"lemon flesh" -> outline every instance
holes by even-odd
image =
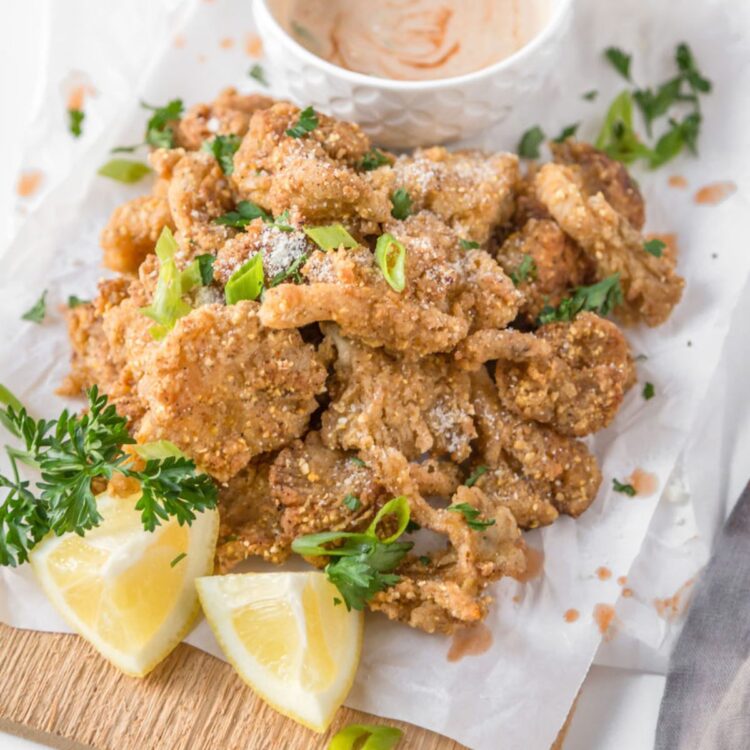
[[[336,588],[319,572],[281,573],[255,573],[200,578],[196,583],[205,615],[224,653],[246,683],[278,711],[316,731],[325,731],[351,688],[359,661],[362,639],[363,617],[361,612],[348,612],[343,605],[334,603],[334,597],[340,597]]]
[[[144,676],[169,654],[187,633],[200,609],[194,579],[211,573],[218,529],[218,511],[207,511],[199,514],[191,526],[180,526],[175,519],[165,522],[150,533],[143,529],[139,512],[134,509],[138,496],[123,498],[103,493],[97,497],[97,506],[103,517],[102,523],[83,537],[70,533],[59,536],[49,535],[30,553],[31,564],[44,591],[71,627],[120,670],[132,676]]]

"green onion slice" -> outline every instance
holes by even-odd
[[[359,244],[340,223],[330,225],[315,227],[305,227],[303,230],[307,236],[315,242],[322,250],[327,251],[333,250],[342,246],[346,248],[355,248]]]
[[[378,238],[376,245],[375,257],[386,281],[394,291],[401,293],[405,287],[405,271],[406,247],[389,233],[385,233]]]
[[[249,260],[237,269],[229,279],[225,287],[225,296],[227,304],[231,305],[243,300],[257,300],[263,288],[264,275],[263,270],[262,255],[259,251]]]
[[[175,444],[167,440],[159,440],[133,446],[132,451],[145,460],[161,460],[172,457],[175,458],[185,458],[186,456]]]
[[[100,167],[97,171],[98,174],[123,183],[130,184],[140,181],[146,175],[152,171],[146,164],[142,162],[124,159],[112,159]]]
[[[366,725],[354,724],[341,729],[331,740],[327,750],[353,750],[360,738],[367,737],[366,741],[360,745],[361,750],[392,750],[403,736],[403,732],[399,728],[374,725]]]
[[[398,521],[398,527],[395,533],[384,539],[378,539],[382,544],[390,544],[403,534],[409,524],[410,514],[410,508],[406,496],[399,496],[386,503],[379,511],[366,531],[366,535],[377,538],[377,529],[379,524],[386,516],[395,515]]]

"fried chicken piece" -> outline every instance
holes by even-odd
[[[188,261],[197,255],[205,253],[215,254],[222,245],[237,232],[232,228],[214,223],[215,219],[234,208],[234,200],[229,182],[212,154],[200,151],[186,153],[173,165],[167,193],[170,210],[177,231],[176,239],[180,247],[179,258]]]
[[[258,110],[267,108],[276,103],[272,98],[259,94],[239,94],[235,88],[231,87],[223,90],[211,104],[202,103],[192,106],[177,124],[175,130],[175,141],[177,146],[190,150],[199,150],[204,142],[218,135],[231,135],[244,136],[247,132],[252,114]]]
[[[625,166],[590,144],[569,139],[561,143],[550,143],[550,148],[555,162],[572,168],[579,184],[587,195],[592,196],[601,193],[612,208],[629,222],[634,229],[641,231],[645,222],[645,204],[636,181],[630,176]]]
[[[382,346],[394,351],[409,351],[421,355],[450,350],[474,327],[503,327],[515,317],[520,296],[502,270],[488,254],[480,250],[465,251],[460,246],[457,235],[433,214],[424,211],[401,222],[388,223],[385,228],[406,247],[405,273],[406,285],[403,292],[397,293],[388,286],[370,251],[365,247],[312,254],[302,273],[310,282],[309,286],[286,285],[269,290],[264,298],[261,315],[264,324],[274,328],[300,327],[316,321],[332,320],[340,326],[344,335],[359,339],[373,347]]]
[[[296,207],[307,224],[322,224],[360,220],[374,232],[376,224],[388,220],[391,210],[390,195],[393,176],[390,169],[380,169],[369,172],[356,171],[356,167],[370,147],[369,139],[355,124],[338,121],[317,112],[318,126],[298,139],[286,134],[298,122],[301,110],[289,103],[279,103],[253,114],[248,132],[234,158],[233,181],[241,197],[255,202],[275,215]]]
[[[497,261],[508,275],[514,274],[518,280],[517,287],[524,297],[519,313],[527,323],[533,323],[547,304],[556,307],[572,288],[586,284],[591,275],[591,262],[552,219],[528,219],[520,230],[510,235],[497,252]],[[525,264],[525,278],[518,277]],[[528,257],[534,265],[529,266]]]
[[[281,513],[272,497],[269,479],[272,457],[264,457],[252,461],[225,485],[220,487],[218,495],[218,506],[220,517],[219,537],[216,552],[216,569],[223,575],[238,563],[252,556],[259,556],[272,563],[280,563],[287,559],[291,551],[291,538],[281,530]]]
[[[277,506],[282,509],[281,526],[285,534],[292,539],[305,534],[331,530],[356,530],[367,526],[377,510],[387,499],[384,488],[378,483],[371,468],[352,460],[353,454],[327,448],[317,432],[309,432],[304,441],[297,440],[282,451],[274,462],[270,472],[271,494]],[[343,501],[348,497],[356,499],[355,508],[350,508]]]
[[[601,480],[601,475],[596,461],[583,442],[559,434],[546,426],[523,420],[509,411],[500,403],[496,388],[486,369],[483,368],[472,375],[472,383],[478,454],[475,463],[489,469],[476,480],[475,486],[482,490],[491,500],[509,508],[521,528],[533,528],[551,523],[562,513],[576,517],[586,510],[595,499]]]
[[[112,270],[123,273],[136,273],[141,263],[148,254],[153,252],[157,239],[165,226],[174,231],[175,227],[169,204],[165,197],[154,195],[144,195],[131,200],[117,207],[114,211],[100,235],[100,243],[104,251],[104,265]]]
[[[470,454],[470,441],[475,437],[469,375],[458,368],[449,358],[436,355],[416,360],[374,349],[344,338],[334,326],[324,326],[329,342],[334,345],[337,352],[333,378],[329,385],[331,403],[322,417],[322,438],[330,448],[365,451],[375,446],[396,448],[410,460],[415,460],[428,451],[435,456],[450,455],[453,460],[460,462]]]
[[[312,346],[303,343],[298,331],[273,331],[263,328],[259,320],[257,302],[243,301],[227,307],[217,304],[204,305],[179,320],[154,352],[138,389],[148,408],[137,437],[143,442],[165,438],[171,440],[195,460],[198,465],[221,482],[230,480],[255,456],[284,446],[305,431],[311,414],[317,407],[315,395],[323,390],[325,374]]]
[[[497,359],[495,376],[501,400],[506,407],[521,417],[550,425],[563,435],[581,436],[593,433],[607,426],[615,416],[626,391],[635,381],[635,371],[628,343],[618,328],[612,323],[592,313],[580,313],[573,322],[552,323],[539,328],[536,334],[526,334],[515,331],[481,331],[469,338],[455,355],[463,368],[472,369],[479,361]]]
[[[474,150],[450,152],[441,146],[427,149],[418,149],[412,154],[399,157],[394,165],[395,186],[406,190],[411,198],[413,211],[430,210],[439,216],[463,238],[485,244],[495,227],[508,221],[514,210],[514,185],[518,179],[518,159],[514,154],[489,154]]]
[[[428,562],[410,556],[396,569],[401,581],[375,595],[369,604],[371,609],[430,633],[436,632],[451,633],[457,628],[479,622],[485,615],[490,600],[482,593],[489,583],[504,575],[519,575],[525,567],[522,538],[512,515],[507,508],[495,504],[478,488],[459,487],[453,498],[453,505],[465,503],[477,509],[480,519],[495,522],[482,530],[471,529],[462,513],[431,507],[421,495],[405,457],[396,450],[375,448],[367,456],[388,489],[394,496],[403,495],[408,498],[412,519],[425,528],[447,537],[450,547],[427,554]]]
[[[625,302],[614,311],[626,324],[641,321],[652,327],[664,323],[681,297],[685,279],[676,274],[674,257],[665,254],[658,258],[645,251],[643,237],[631,224],[610,205],[602,194],[587,196],[576,180],[576,175],[570,168],[556,164],[546,164],[536,176],[536,188],[539,199],[546,205],[561,228],[574,239],[595,264],[597,278],[603,278],[619,272]]]

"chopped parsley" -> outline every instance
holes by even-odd
[[[82,134],[82,126],[85,116],[85,112],[79,109],[68,109],[69,123],[69,131],[75,138],[79,138]]]
[[[658,238],[646,241],[643,246],[645,251],[650,254],[658,258],[662,257],[663,251],[666,247],[666,243]]]
[[[410,512],[407,498],[402,496],[389,501],[383,506],[365,532],[325,532],[298,537],[292,544],[292,551],[304,556],[323,556],[332,558],[324,569],[328,579],[337,587],[348,610],[362,610],[375,594],[400,581],[400,577],[392,572],[412,547],[414,543],[397,541],[408,526]],[[378,525],[388,516],[396,517],[397,525],[396,531],[385,539],[378,535]]]
[[[268,87],[269,85],[265,75],[265,72],[263,68],[260,64],[257,63],[252,65],[248,72],[248,75],[264,87]]]
[[[75,295],[69,295],[67,301],[67,305],[69,309],[73,309],[79,306],[90,303],[90,300],[80,298]]]
[[[510,277],[516,287],[520,285],[520,284],[529,280],[535,280],[537,273],[537,268],[533,257],[529,254],[525,253],[520,263],[516,269],[510,273]]]
[[[125,159],[115,158],[107,162],[97,170],[97,174],[123,183],[130,184],[138,182],[144,177],[151,172],[149,166],[143,162]]]
[[[179,554],[170,562],[170,567],[173,568],[180,562],[185,558],[187,557],[187,553],[183,552]]]
[[[379,237],[376,244],[375,259],[388,285],[395,291],[399,293],[403,292],[406,284],[405,273],[406,247],[387,232]]]
[[[582,96],[582,98],[587,101],[592,101],[596,99],[598,95],[598,90],[594,89],[585,92]]]
[[[214,219],[214,223],[237,228],[245,228],[253,219],[261,218],[265,222],[269,222],[273,221],[271,215],[265,210],[252,201],[243,200],[238,203],[235,210],[227,213]]]
[[[612,65],[626,80],[630,81],[631,77],[630,70],[632,59],[631,55],[616,47],[610,47],[605,50],[604,54],[606,58]]]
[[[262,252],[257,252],[231,275],[225,286],[225,297],[227,305],[231,305],[243,300],[257,300],[263,289],[264,275],[262,257]]]
[[[588,311],[604,316],[608,315],[614,308],[623,303],[623,298],[620,283],[620,276],[618,272],[593,285],[584,287],[578,287],[571,297],[563,299],[556,309],[546,305],[539,317],[539,324],[545,324],[560,321],[572,321],[579,312]]]
[[[428,565],[431,563],[431,559],[427,556],[423,555],[418,557],[419,562],[423,564],[424,565]]]
[[[471,529],[481,531],[496,523],[495,519],[488,520],[480,518],[480,510],[465,502],[449,506],[446,510],[462,514],[467,524]]]
[[[476,249],[480,248],[480,244],[476,241],[464,239],[463,238],[459,240],[460,247],[465,250]]]
[[[383,166],[391,163],[388,157],[380,150],[374,147],[372,147],[363,157],[360,163],[360,168],[364,171],[371,171]]]
[[[518,145],[517,151],[520,156],[527,159],[537,159],[540,155],[540,147],[546,137],[543,131],[538,125],[533,127],[524,132]]]
[[[359,467],[366,468],[367,464],[362,459],[357,456],[349,456],[348,459],[349,461]]]
[[[46,302],[47,290],[45,289],[37,301],[33,304],[31,308],[24,313],[21,317],[23,320],[35,323],[40,324],[44,321],[46,314]]]
[[[286,135],[296,139],[303,137],[317,128],[319,123],[318,117],[311,105],[301,111],[298,119],[290,128],[285,131]]]
[[[302,282],[300,271],[308,259],[307,252],[298,257],[285,269],[276,274],[271,280],[268,286],[272,288],[282,283],[290,278],[295,284],[301,284]]]
[[[562,143],[569,138],[573,137],[577,132],[579,128],[581,123],[579,122],[567,126],[562,129],[559,135],[552,140],[556,143]]]
[[[623,483],[619,481],[615,478],[613,478],[613,489],[617,492],[628,495],[628,496],[632,497],[636,495],[636,491],[635,487],[631,484],[627,483]]]
[[[215,157],[220,166],[223,173],[230,176],[234,170],[233,158],[241,143],[241,138],[233,134],[229,135],[219,135],[212,139],[204,141],[201,147],[202,151],[210,153]]]
[[[649,382],[646,382],[642,391],[642,395],[645,400],[649,400],[655,396],[655,388],[653,384]]]
[[[468,478],[464,483],[466,487],[473,487],[482,475],[484,475],[489,470],[487,466],[481,465],[475,468],[472,472]]]
[[[155,148],[173,148],[175,144],[174,137],[174,131],[172,123],[181,117],[184,110],[182,99],[173,99],[165,106],[155,107],[142,102],[144,108],[153,112],[147,123],[144,139],[145,143]]]
[[[412,199],[408,192],[403,188],[399,188],[392,193],[391,198],[392,207],[391,214],[396,220],[405,220],[412,212]]]
[[[342,502],[347,508],[353,512],[358,511],[361,507],[361,502],[359,498],[355,495],[350,493],[345,496]]]

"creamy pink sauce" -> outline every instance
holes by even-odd
[[[392,0],[270,0],[269,4],[276,18],[296,40],[314,54],[344,68],[369,75],[399,80],[429,80],[456,76],[482,69],[511,55],[525,45],[542,29],[549,17],[551,0]]]

